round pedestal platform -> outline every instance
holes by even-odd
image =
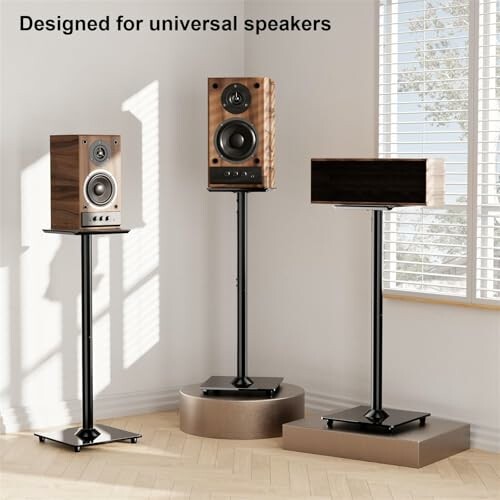
[[[304,418],[304,390],[300,387],[288,384],[281,384],[280,391],[272,398],[258,398],[254,396],[232,395],[215,396],[211,395],[203,395],[198,384],[185,387],[180,391],[180,429],[184,432],[203,437],[231,439],[256,439],[278,437],[282,435],[282,427],[284,423]]]

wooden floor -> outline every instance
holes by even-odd
[[[184,434],[179,429],[177,412],[164,412],[107,421],[110,425],[144,433],[138,444],[118,443],[85,449],[79,453],[48,442],[42,444],[29,433],[0,436],[0,454],[2,462],[0,481],[0,498],[5,499],[62,499],[84,498],[88,500],[140,498],[145,499],[173,498],[208,499],[283,499],[287,498],[346,499],[472,499],[479,498],[500,499],[500,455],[471,450],[419,470],[303,454],[281,450],[280,438],[255,441],[239,441],[204,439]]]

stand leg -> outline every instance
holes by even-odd
[[[94,425],[93,412],[93,371],[92,346],[92,233],[81,234],[81,275],[82,297],[82,427],[74,427],[43,433],[35,433],[41,443],[48,440],[72,447],[75,452],[80,452],[83,447],[122,441],[129,441],[135,444],[142,435],[104,425]]]
[[[382,210],[373,210],[373,268],[372,314],[373,320],[372,331],[373,335],[372,344],[372,400],[371,409],[364,415],[371,420],[376,421],[382,421],[389,415],[383,410],[382,401],[382,371],[383,361],[382,357],[383,323],[383,214]]]
[[[92,337],[92,234],[83,234],[81,245],[81,262],[82,304],[82,424],[82,428],[78,433],[78,437],[85,441],[93,441],[100,433],[94,428],[93,415],[93,370]]]
[[[247,285],[246,281],[247,271],[247,198],[248,192],[242,191],[237,191],[237,231],[238,235],[237,250],[237,376],[211,376],[199,386],[205,395],[221,395],[234,394],[259,396],[264,394],[271,398],[275,396],[283,380],[283,377],[258,377],[250,378],[247,374]]]
[[[233,381],[233,385],[239,388],[245,388],[250,386],[254,383],[247,375],[247,294],[246,286],[247,264],[247,192],[238,191],[237,194],[237,231],[238,235],[237,256],[237,292],[238,296],[237,301],[237,319],[238,323],[237,328],[237,376]]]
[[[382,351],[383,329],[383,211],[376,208],[373,212],[373,286],[372,311],[373,316],[372,335],[372,396],[371,407],[361,406],[320,417],[327,422],[328,428],[333,428],[333,422],[342,422],[352,424],[357,424],[360,428],[393,433],[397,428],[415,421],[419,421],[421,425],[425,425],[425,420],[431,414],[426,413],[392,409],[384,410],[382,402],[382,378],[383,374],[382,365],[383,360]]]

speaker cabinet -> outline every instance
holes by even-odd
[[[208,78],[208,184],[209,190],[229,191],[234,190],[261,191],[275,188],[274,148],[275,140],[275,83],[269,78]]]
[[[121,174],[120,135],[57,135],[50,138],[51,178],[51,229],[70,230],[98,227],[119,226],[121,222]]]
[[[322,203],[338,205],[376,207],[427,206],[438,207],[444,205],[444,161],[437,159],[311,159],[311,203]]]

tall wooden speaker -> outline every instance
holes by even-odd
[[[254,78],[208,78],[208,186],[210,190],[232,191],[236,190],[251,191],[262,191],[275,188],[274,148],[275,138],[275,83],[268,77]]]
[[[51,229],[68,230],[113,226],[119,226],[121,222],[121,174],[120,135],[56,135],[50,137],[51,179]]]

